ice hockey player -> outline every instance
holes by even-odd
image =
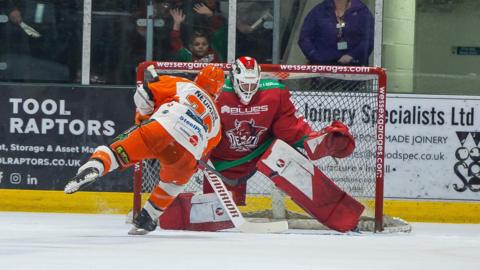
[[[87,162],[79,168],[77,175],[70,180],[63,191],[68,194],[74,193],[98,178],[116,169],[124,169],[144,159],[158,159],[160,163],[160,182],[154,189],[141,211],[133,221],[134,227],[128,234],[145,234],[154,230],[157,226],[159,217],[183,189],[185,185],[197,169],[197,160],[207,155],[218,143],[221,137],[219,113],[216,108],[214,101],[224,83],[224,70],[210,64],[201,70],[193,82],[184,78],[172,76],[157,76],[150,82],[137,85],[134,99],[138,112],[142,117],[149,116],[148,120],[132,127],[115,138],[111,144],[97,147]]]
[[[291,95],[287,87],[276,80],[262,79],[260,67],[253,57],[240,57],[233,64],[224,88],[217,100],[222,126],[222,139],[217,147],[211,152],[210,159],[217,171],[229,179],[236,180],[235,184],[225,183],[238,205],[245,205],[247,181],[257,170],[257,162],[278,155],[272,145],[276,139],[285,142],[288,147],[282,147],[285,155],[294,156],[297,151],[293,147],[304,147],[310,160],[316,160],[326,156],[341,158],[351,154],[355,146],[354,140],[347,127],[339,121],[335,121],[329,126],[318,132],[313,131],[305,119],[297,111],[291,100]],[[299,188],[293,188],[295,181],[306,181],[309,179],[275,179],[274,183],[295,201],[308,212],[315,212],[319,221],[340,231],[354,229],[364,207],[340,189],[307,160],[301,161],[301,156],[295,162],[308,162],[311,169],[308,173],[315,179],[310,188],[315,190],[313,198],[295,190]],[[181,194],[168,211],[160,218],[160,227],[168,229],[180,229],[213,231],[233,227],[220,211],[208,211],[208,209],[218,209],[219,204],[208,182],[204,181],[204,195]],[[338,208],[327,207],[319,213],[317,208],[323,208],[319,202],[319,195],[326,199],[322,202]],[[335,187],[330,195],[327,190],[319,190],[325,185]],[[262,166],[260,172],[271,173],[268,167]],[[339,212],[334,213],[334,209],[341,209],[345,215]],[[329,220],[330,215],[337,220]],[[344,208],[353,208],[350,212]],[[290,184],[282,185],[285,181]]]

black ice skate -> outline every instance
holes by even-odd
[[[133,220],[134,227],[127,233],[130,235],[144,235],[156,229],[158,221],[158,218],[153,219],[144,207],[141,211]]]

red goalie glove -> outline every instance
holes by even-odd
[[[355,148],[355,141],[347,126],[340,121],[334,120],[331,125],[326,127],[319,132],[312,132],[304,142],[304,148],[308,156],[312,160],[317,160],[326,156],[331,156],[337,158],[343,158],[349,156]]]

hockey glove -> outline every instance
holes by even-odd
[[[347,126],[340,121],[334,120],[331,125],[326,127],[319,132],[314,132],[308,135],[310,136],[304,141],[304,148],[306,151],[308,157],[312,160],[317,160],[326,156],[331,156],[337,158],[343,158],[351,155],[355,148],[355,141]]]

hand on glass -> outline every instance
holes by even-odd
[[[195,12],[197,12],[199,14],[204,15],[209,17],[213,16],[213,11],[209,8],[203,3],[198,3],[200,4],[195,4],[193,8]]]
[[[181,9],[171,9],[170,12],[174,22],[173,26],[173,30],[180,30],[180,26],[185,20],[186,16]]]

